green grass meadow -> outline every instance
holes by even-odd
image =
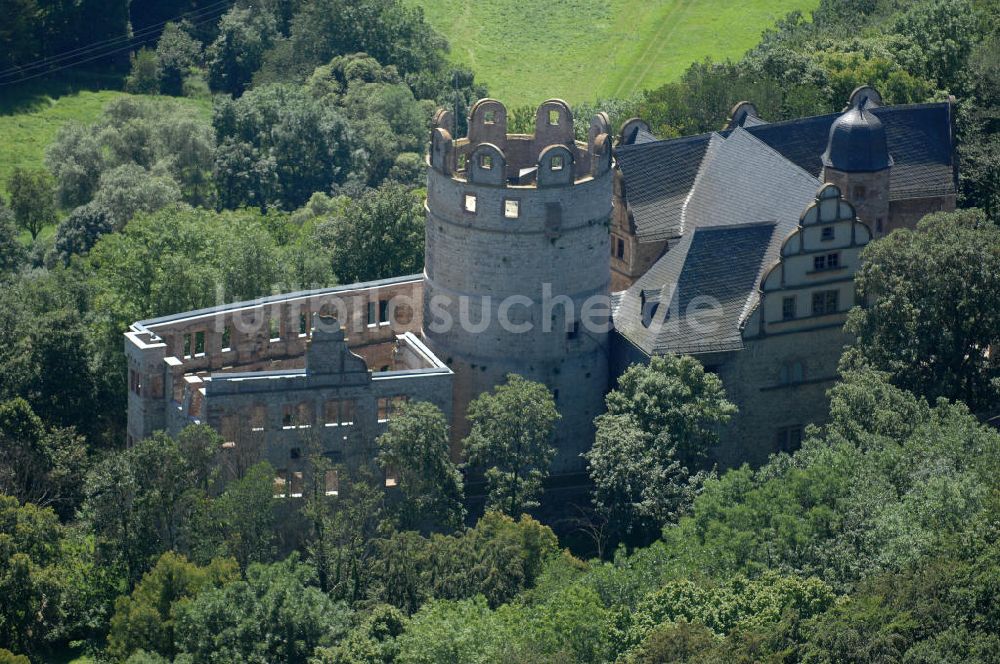
[[[608,0],[604,2],[593,0],[411,0],[424,8],[428,21],[451,41],[453,60],[470,65],[489,87],[491,95],[510,105],[535,104],[556,96],[573,103],[623,96],[677,79],[690,63],[710,56],[714,59],[737,58],[758,42],[762,31],[792,10],[812,11],[819,0]]]

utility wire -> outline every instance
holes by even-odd
[[[20,66],[10,68],[0,73],[0,86],[12,85],[122,52],[130,50],[156,40],[159,36],[157,32],[158,28],[177,19],[172,19],[161,23],[144,28],[131,37],[121,37],[109,40],[102,46],[100,42],[57,56],[53,56]],[[199,20],[190,21],[192,25],[201,25],[217,19],[227,11],[228,0],[222,0],[214,5],[203,9],[209,13],[195,18]],[[24,74],[28,70],[55,64],[67,59],[73,59],[74,55],[78,58],[68,63],[47,69],[12,80],[6,80],[18,74]],[[113,42],[121,42],[122,38],[128,42],[123,45],[117,45]],[[196,12],[190,12],[176,18],[183,18]],[[82,57],[94,52],[98,52],[88,57]]]

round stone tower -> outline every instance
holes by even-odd
[[[827,148],[822,156],[823,170],[823,181],[838,185],[847,200],[853,204],[860,219],[868,224],[877,239],[890,231],[890,216],[889,191],[892,160],[888,151],[885,127],[870,108],[877,106],[880,98],[874,89],[863,87],[855,90],[845,112],[833,122],[830,129]]]
[[[534,134],[507,134],[507,111],[500,102],[486,98],[471,107],[467,137],[454,139],[449,132],[453,120],[447,111],[439,111],[432,131],[428,175],[423,333],[429,348],[454,370],[453,445],[469,433],[465,415],[470,401],[514,373],[546,384],[553,393],[561,418],[556,433],[557,454],[551,472],[563,474],[584,471],[585,463],[579,455],[593,444],[593,418],[603,411],[603,398],[608,385],[609,280],[609,223],[612,201],[611,143],[608,117],[602,113],[592,118],[586,143],[574,139],[573,117],[569,106],[561,100],[548,100],[537,109]]]

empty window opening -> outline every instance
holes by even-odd
[[[197,331],[195,335],[194,351],[196,356],[204,356],[205,352],[205,331]]]
[[[467,155],[463,153],[458,155],[457,164],[457,169],[461,171],[466,169],[467,163]]]
[[[231,328],[228,326],[226,326],[222,334],[221,349],[223,352],[227,352],[231,350]]]
[[[305,312],[300,313],[299,320],[299,336],[304,337],[308,335],[309,331],[309,314]]]
[[[388,421],[389,417],[389,398],[378,398],[378,409],[377,418],[380,423]]]
[[[192,354],[192,336],[189,334],[185,334],[183,337],[183,354],[185,359],[191,358]]]
[[[504,214],[505,218],[512,219],[519,217],[519,201],[517,200],[506,199],[504,202]]]
[[[290,474],[290,496],[294,498],[301,498],[303,494],[304,480],[304,475],[303,471],[295,471]]]
[[[554,171],[558,171],[563,169],[564,165],[564,157],[561,155],[556,155],[551,158],[550,166],[550,170]]]
[[[270,341],[280,341],[280,320],[276,317],[271,317],[269,320],[269,329]]]
[[[399,474],[398,469],[391,465],[386,467],[385,472],[385,487],[394,487],[399,485]]]
[[[296,460],[301,458],[301,448],[297,447],[292,447],[289,454],[291,459]]]
[[[267,409],[265,405],[255,405],[251,411],[250,423],[252,432],[261,432],[265,430],[267,413]]]
[[[476,206],[477,202],[475,194],[465,194],[464,201],[464,208],[465,212],[472,213],[476,213]]]
[[[326,402],[324,408],[324,418],[325,426],[329,427],[336,426],[348,426],[354,424],[355,410],[355,404],[354,400],[339,400],[333,399]]]
[[[784,297],[782,301],[782,320],[793,320],[796,316],[796,299],[793,295],[788,297]]]
[[[325,487],[325,495],[330,496],[339,495],[339,478],[336,470],[332,469],[327,469],[325,473],[324,483]]]
[[[494,124],[496,121],[496,110],[487,110],[484,114],[484,124]]]
[[[288,474],[286,469],[277,469],[274,481],[273,497],[277,498],[282,498],[287,497],[288,481],[287,483]]]
[[[378,318],[379,324],[384,325],[389,324],[388,311],[389,300],[379,300],[378,305]]]
[[[548,124],[552,126],[558,125],[560,121],[560,112],[557,110],[548,110]]]
[[[823,291],[813,293],[812,298],[812,311],[813,315],[822,315],[834,313],[838,312],[838,291],[833,290]]]
[[[493,157],[490,155],[480,155],[480,167],[485,170],[491,170],[493,167]]]

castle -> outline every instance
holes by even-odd
[[[470,110],[467,137],[452,137],[453,118],[444,110],[435,116],[428,157],[424,274],[270,297],[137,322],[124,334],[129,370],[128,433],[130,443],[160,429],[175,433],[190,423],[206,422],[222,433],[227,460],[240,467],[265,458],[278,470],[277,485],[283,495],[301,495],[306,446],[319,446],[332,461],[352,466],[372,463],[376,439],[404,400],[431,401],[451,419],[454,458],[460,458],[469,401],[516,373],[549,386],[560,414],[552,473],[571,477],[587,470],[581,455],[593,441],[593,419],[602,412],[604,395],[627,365],[669,352],[694,355],[720,377],[740,413],[724,430],[715,457],[720,464],[760,463],[773,451],[797,447],[806,423],[824,421],[838,358],[848,340],[841,327],[855,301],[853,279],[864,244],[898,227],[911,227],[927,212],[955,208],[953,103],[884,106],[875,89],[856,89],[843,113],[767,124],[749,103],[738,104],[723,131],[659,141],[641,120],[628,121],[614,140],[607,116],[599,112],[590,122],[585,141],[577,140],[571,108],[552,99],[538,107],[533,134],[508,134],[506,108],[496,100],[481,100]],[[328,490],[336,492],[336,474],[327,478]]]

